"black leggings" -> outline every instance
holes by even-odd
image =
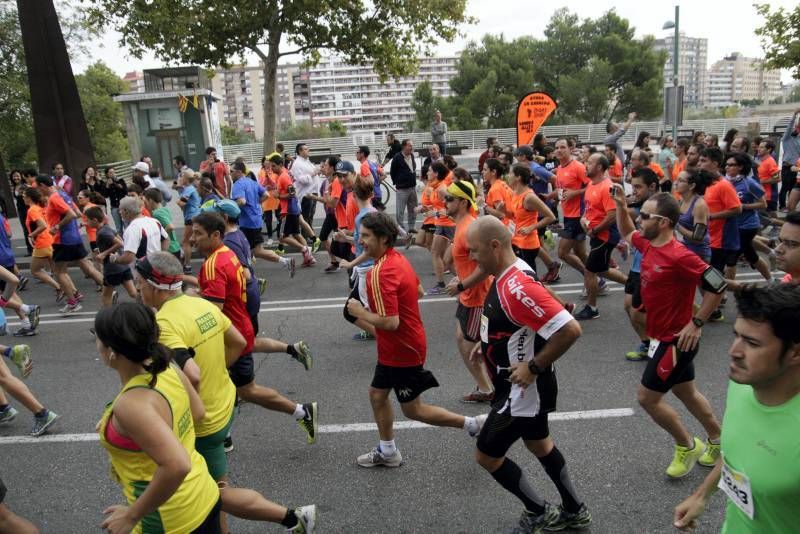
[[[275,210],[263,211],[263,219],[266,226],[268,237],[272,239],[273,233],[273,213],[275,213],[276,225],[276,231],[278,236],[280,236],[281,223],[282,221],[280,217]]]
[[[743,255],[751,267],[755,268],[755,266],[759,260],[758,254],[753,246],[753,241],[758,232],[758,228],[751,229],[739,229],[740,247],[739,254]]]

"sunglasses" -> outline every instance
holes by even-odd
[[[451,202],[455,200],[456,198],[456,197],[448,195],[445,195],[444,199],[446,203],[447,202]]]
[[[644,212],[640,212],[639,215],[642,220],[648,220],[652,218],[658,218],[668,220],[668,217],[663,216],[656,214]]]

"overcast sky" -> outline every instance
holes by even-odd
[[[545,26],[555,11],[565,5],[582,17],[597,17],[607,10],[610,3],[593,0],[572,0],[567,4],[534,0],[468,0],[468,13],[477,19],[477,23],[463,28],[464,36],[453,43],[442,44],[437,51],[437,55],[451,55],[462,49],[469,40],[479,40],[485,33],[498,34],[502,33],[509,39],[524,35],[532,35],[542,39]],[[753,32],[762,22],[750,0],[706,1],[680,1],[680,30],[693,37],[704,37],[708,39],[708,66],[732,52],[739,52],[748,57],[763,57],[758,37]],[[617,0],[613,3],[618,14],[630,21],[638,36],[651,35],[662,37],[675,30],[662,30],[663,23],[674,18],[674,3],[648,0]],[[87,65],[99,59],[121,75],[128,71],[161,66],[161,62],[151,56],[139,60],[129,56],[117,44],[118,36],[110,32],[97,40],[90,48],[89,55],[75,63],[77,71],[83,71]],[[772,5],[792,9],[796,3],[791,0],[762,0]],[[786,70],[782,76],[783,82],[789,82],[791,78]]]

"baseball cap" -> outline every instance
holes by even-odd
[[[146,174],[150,171],[149,165],[145,162],[137,162],[133,167],[132,165],[132,170],[137,170]]]
[[[534,155],[533,149],[528,145],[520,145],[514,152],[514,156],[524,156],[528,158],[528,159],[532,159]]]
[[[475,200],[476,194],[473,184],[467,181],[461,180],[455,181],[446,189],[447,194],[459,198],[464,199],[469,201],[473,208],[477,209],[477,205]]]
[[[238,205],[235,201],[228,199],[220,199],[222,200],[208,201],[201,206],[201,211],[204,212],[220,213],[225,215],[230,219],[238,219],[240,215],[241,211]]]
[[[335,173],[340,174],[355,173],[355,169],[351,162],[344,160],[340,160],[337,164],[335,168]]]

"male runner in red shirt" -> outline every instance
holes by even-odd
[[[582,197],[590,180],[587,175],[584,165],[572,157],[568,143],[566,139],[562,138],[556,141],[555,148],[555,155],[560,164],[555,169],[557,185],[556,193],[560,202],[564,220],[563,229],[560,233],[561,237],[558,247],[558,255],[560,259],[566,262],[580,273],[584,273],[587,256],[586,249],[583,243],[586,236],[585,232],[580,223],[580,218],[582,214]]]

